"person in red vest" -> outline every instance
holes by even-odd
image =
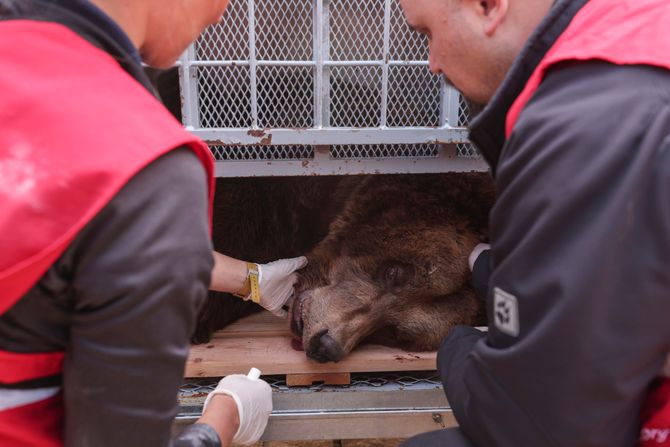
[[[209,287],[252,299],[279,316],[287,314],[282,308],[292,293],[296,270],[306,263],[303,257],[262,265],[250,264],[213,252],[209,233],[213,192],[213,159],[206,145],[186,132],[153,95],[141,63],[160,68],[170,66],[207,25],[218,22],[228,0],[49,0],[0,0],[0,229],[0,446],[212,446],[256,443],[265,429],[272,406],[270,386],[259,378],[236,375],[225,377],[210,396],[200,421],[171,440],[170,431],[196,316]]]
[[[470,138],[490,165],[498,198],[490,214],[491,248],[472,255],[474,289],[484,292],[489,322],[487,334],[470,327],[458,327],[444,340],[437,359],[446,394],[460,427],[420,435],[404,443],[404,447],[425,446],[595,447],[670,446],[670,371],[662,369],[670,351],[670,36],[670,1],[659,0],[399,0],[410,25],[429,38],[431,71],[444,75],[468,100],[484,108],[470,124]]]

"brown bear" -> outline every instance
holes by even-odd
[[[433,350],[456,324],[482,324],[483,309],[469,284],[468,256],[474,245],[488,238],[487,217],[494,197],[491,179],[485,173],[444,174],[248,179],[218,179],[214,232],[215,248],[223,253],[260,262],[308,253],[309,264],[300,273],[290,320],[291,330],[300,339],[308,356],[319,361],[338,361],[364,339],[411,350]],[[235,298],[222,299],[221,294],[212,294],[201,314],[194,341],[206,342],[215,330],[258,307]]]
[[[329,234],[309,255],[309,264],[300,274],[291,315],[291,329],[299,337],[308,356],[319,361],[339,361],[364,339],[417,351],[434,350],[456,324],[482,324],[484,310],[469,283],[468,255],[476,244],[487,239],[487,216],[493,201],[492,184],[487,174],[441,174],[434,175],[368,176],[351,193],[343,210],[331,224]]]
[[[481,310],[468,283],[467,255],[476,242],[487,238],[487,213],[493,201],[492,184],[487,174],[412,175],[378,175],[374,176],[217,179],[213,240],[216,250],[231,256],[262,263],[281,258],[298,256],[309,252],[310,265],[302,272],[296,301],[292,309],[291,327],[310,357],[323,361],[340,359],[364,338],[413,350],[433,349],[456,323],[478,324]],[[193,342],[209,342],[212,332],[245,315],[260,310],[256,305],[225,294],[211,292],[200,314]],[[174,69],[163,72],[148,71],[165,104],[177,118],[181,119],[178,73]],[[348,85],[342,91],[350,91],[353,87]],[[216,97],[220,90],[209,92]]]

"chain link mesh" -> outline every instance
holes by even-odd
[[[401,61],[428,61],[428,40],[426,36],[411,29],[406,20],[403,12],[398,1],[392,1],[391,5],[390,28],[390,43],[389,47],[391,59]]]
[[[383,60],[384,38],[384,19],[385,13],[384,0],[330,0],[330,56],[332,60],[341,61]]]
[[[206,29],[194,46],[192,78],[186,84],[194,82],[196,106],[186,104],[185,110],[197,110],[196,128],[217,131],[257,129],[311,129],[319,124],[326,128],[422,128],[443,126],[445,117],[440,78],[429,72],[427,38],[411,29],[406,21],[398,0],[391,0],[388,10],[386,0],[323,0],[323,15],[319,17],[315,0],[288,0],[266,1],[232,0],[221,22]],[[438,146],[429,144],[395,144],[384,147],[379,145],[331,146],[332,158],[416,158],[438,156]],[[214,145],[212,149],[218,160],[279,160],[314,154],[310,146],[228,148]],[[458,108],[458,126],[466,126],[471,114],[465,102],[461,101]],[[478,152],[468,143],[463,142],[457,145],[459,156],[476,157]]]
[[[330,125],[334,127],[375,127],[380,126],[381,114],[381,85],[382,69],[378,67],[357,67],[333,67],[331,73],[330,102]]]
[[[437,144],[415,144],[393,145],[384,145],[378,144],[376,145],[336,145],[331,147],[330,154],[331,158],[336,159],[372,159],[395,158],[436,158],[439,154],[439,148]]]
[[[368,373],[364,374],[360,373],[355,373],[351,375],[351,384],[334,386],[321,383],[317,383],[307,386],[289,387],[286,383],[286,377],[281,375],[273,376],[264,376],[262,377],[273,389],[281,391],[287,391],[290,389],[308,389],[311,391],[318,391],[327,388],[345,388],[368,387],[378,388],[388,385],[396,385],[404,387],[411,387],[417,385],[428,385],[438,387],[442,387],[441,380],[435,371],[418,371],[416,372],[400,372]],[[215,389],[219,379],[217,378],[205,378],[201,379],[187,379],[180,388],[179,393],[179,398],[192,398],[203,397]]]
[[[279,61],[283,60],[298,61],[308,61],[313,59],[313,28],[314,0],[286,0],[272,1],[264,0],[255,3],[257,59],[262,60],[268,60]]]
[[[220,61],[237,60],[246,60],[250,57],[249,48],[249,33],[248,2],[245,0],[231,0],[228,6],[221,22],[206,29],[195,43],[196,60],[216,60]]]
[[[389,68],[389,79],[387,125],[393,127],[439,126],[440,116],[440,81],[438,77],[432,75],[426,66],[398,66]]]
[[[233,146],[209,145],[216,161],[248,161],[297,160],[310,159],[314,157],[314,148],[311,146],[300,146],[294,145],[288,146],[284,145],[266,146]]]
[[[314,80],[311,67],[296,67],[268,66],[258,68],[258,125],[262,128],[305,128],[313,126],[314,110],[314,91],[313,84]]]
[[[248,128],[252,125],[251,114],[249,75],[249,67],[199,67],[197,74],[197,83],[200,99],[199,107],[200,113],[200,126],[204,128]]]

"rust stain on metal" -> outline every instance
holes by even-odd
[[[271,145],[272,143],[272,134],[268,132],[267,134],[265,130],[256,129],[251,129],[246,133],[250,136],[255,138],[259,138],[261,139],[258,143],[258,144],[263,145]]]

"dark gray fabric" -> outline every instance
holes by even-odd
[[[478,298],[482,300],[486,300],[491,272],[492,272],[490,250],[483,250],[475,261],[473,266],[471,282]]]
[[[171,447],[220,447],[221,443],[218,435],[212,427],[206,424],[197,423],[188,426],[177,436],[173,440]]]
[[[485,338],[461,329],[445,340],[439,360],[447,395],[463,431],[479,446],[532,446],[629,447],[636,443],[641,402],[652,379],[658,374],[670,347],[670,164],[670,72],[643,66],[616,66],[601,62],[565,64],[551,71],[520,116],[512,136],[501,153],[496,182],[498,197],[491,214],[492,272],[488,296],[489,334]],[[519,334],[516,338],[500,329],[494,307],[496,288],[514,296],[518,302]]]
[[[492,174],[495,176],[501,149],[506,140],[505,131],[505,120],[508,110],[524,88],[533,71],[559,36],[563,33],[579,10],[586,4],[589,0],[556,0],[550,12],[530,37],[512,66],[502,85],[497,91],[494,97],[470,124],[470,139],[477,147],[479,151],[489,163]]]
[[[65,439],[66,446],[168,446],[171,422],[177,411],[176,394],[180,384],[198,309],[204,301],[213,263],[207,219],[207,198],[205,174],[200,162],[190,150],[180,149],[162,157],[139,173],[80,233],[64,254],[27,295],[0,318],[0,349],[19,352],[66,351],[63,379],[66,416]]]
[[[415,436],[402,443],[399,447],[473,447],[473,444],[463,434],[458,428],[453,428],[434,431]]]
[[[198,309],[204,300],[213,262],[207,222],[207,188],[202,164],[189,149],[183,149],[164,156],[137,175],[87,226],[58,261],[10,311],[0,317],[0,349],[17,352],[43,352],[66,351],[63,380],[60,375],[20,384],[16,388],[39,388],[63,384],[66,410],[65,444],[69,446],[164,446],[170,444],[169,433],[171,422],[177,411],[176,398]],[[61,23],[115,58],[121,67],[152,93],[153,89],[141,66],[137,51],[123,31],[98,8],[83,0],[32,1],[26,2],[0,2],[0,19],[23,18]],[[211,427],[199,425],[188,429],[175,440],[177,446],[219,446],[218,437]]]
[[[32,5],[30,0],[0,0],[0,18],[11,15],[14,15],[24,13],[28,11]]]

